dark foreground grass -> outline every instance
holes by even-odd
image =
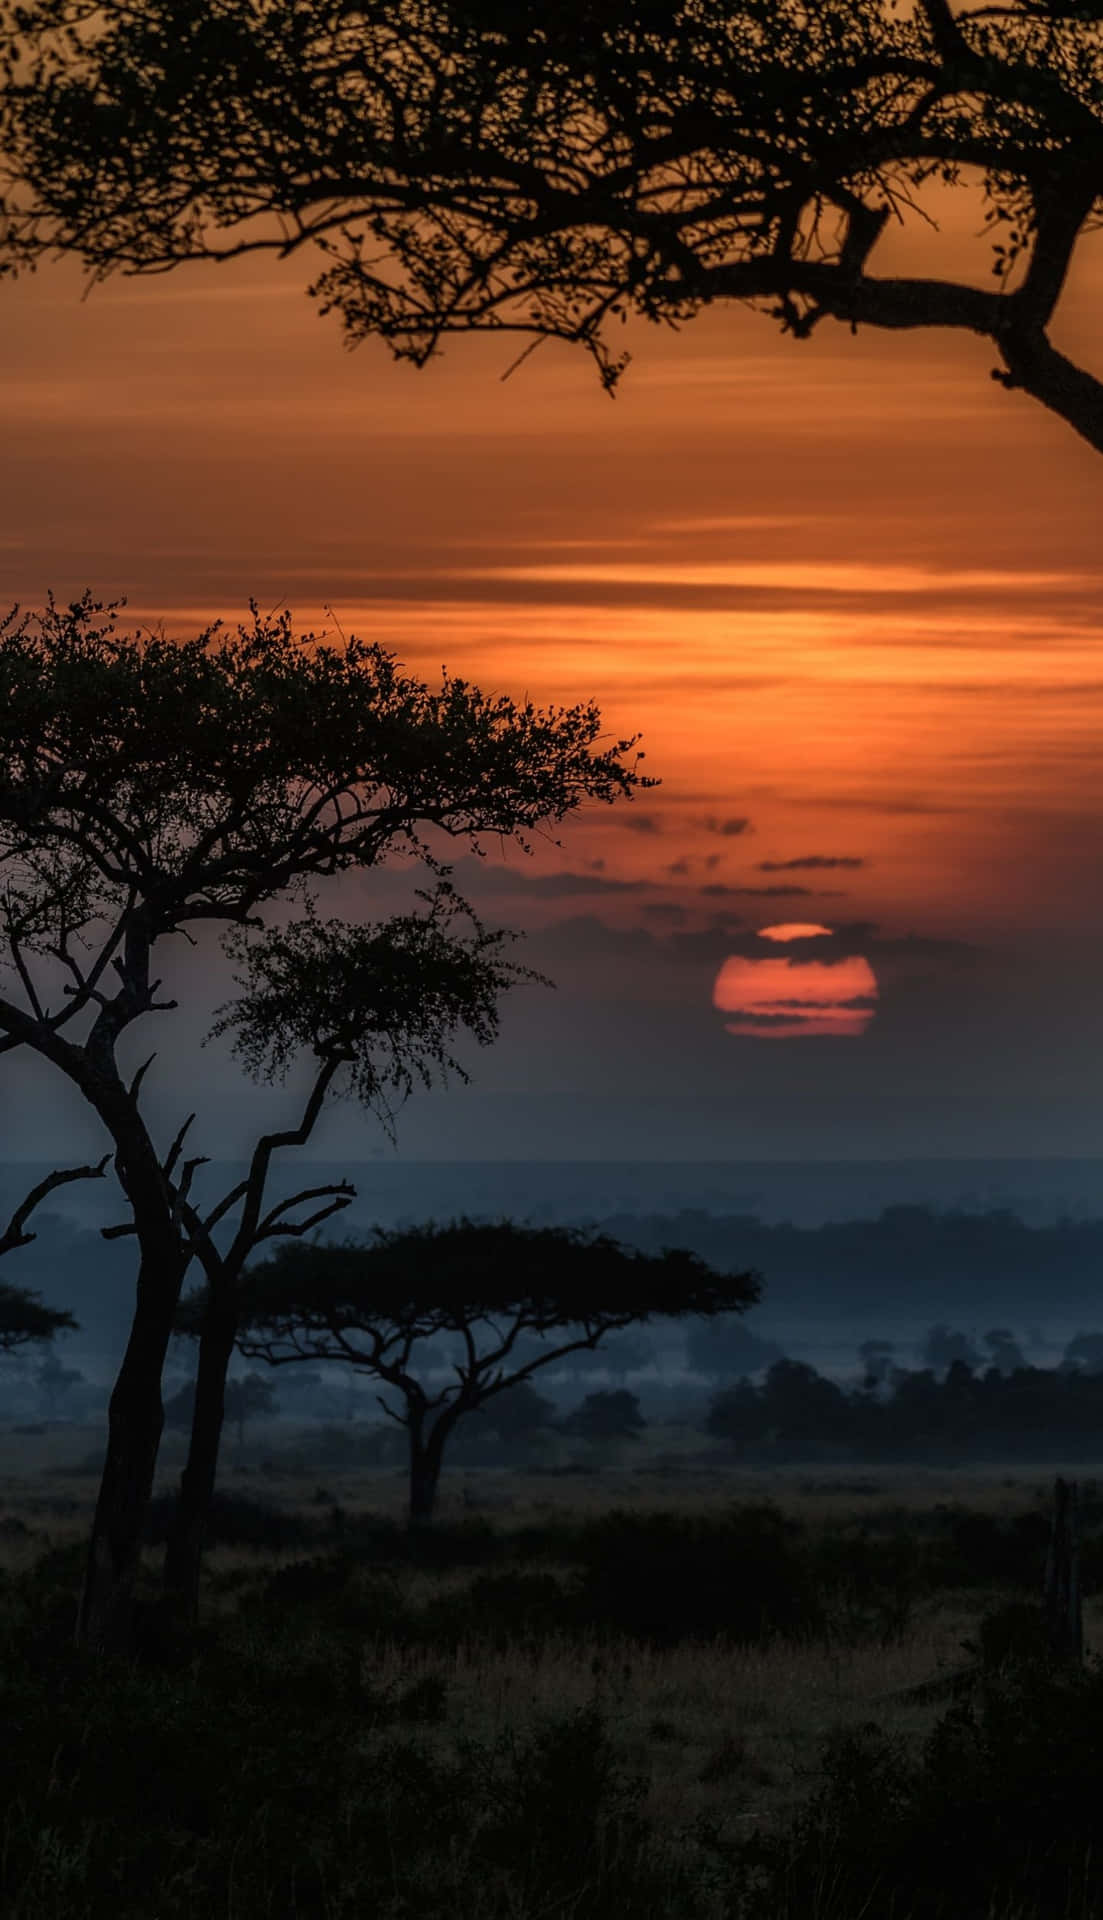
[[[473,1582],[424,1614],[404,1614],[402,1632],[444,1645],[470,1636],[514,1638],[525,1622],[540,1632],[630,1635],[660,1646],[720,1634],[744,1644],[773,1636],[889,1639],[905,1631],[918,1603],[940,1591],[996,1587],[1033,1594],[1039,1590],[1049,1537],[1049,1514],[1036,1508],[1002,1517],[961,1506],[940,1505],[924,1516],[889,1506],[859,1521],[813,1528],[785,1514],[771,1501],[746,1502],[704,1512],[616,1509],[582,1520],[565,1514],[504,1530],[481,1516],[413,1532],[391,1520],[332,1509],[323,1520],[237,1495],[215,1498],[209,1543],[297,1556],[271,1583],[271,1597],[282,1604],[301,1594],[337,1610],[361,1607],[361,1627],[396,1625],[400,1582],[413,1571],[434,1575],[469,1569]],[[1103,1502],[1090,1486],[1084,1499],[1083,1578],[1088,1589],[1103,1585]],[[151,1545],[165,1539],[171,1500],[154,1504],[149,1533]]]
[[[0,1911],[16,1920],[72,1920],[111,1912],[122,1920],[254,1920],[375,1916],[385,1920],[921,1920],[1103,1920],[1103,1671],[1066,1675],[1051,1670],[1029,1628],[1030,1594],[1043,1541],[1034,1522],[972,1527],[953,1514],[931,1529],[807,1533],[763,1503],[710,1517],[621,1513],[500,1534],[483,1522],[415,1538],[368,1520],[330,1541],[321,1526],[280,1535],[297,1559],[237,1568],[197,1633],[169,1630],[150,1604],[135,1660],[90,1661],[69,1644],[81,1549],[60,1550],[1,1582]],[[832,1738],[818,1788],[788,1828],[745,1833],[733,1823],[659,1829],[649,1811],[647,1766],[625,1763],[598,1693],[583,1708],[474,1739],[450,1716],[446,1654],[458,1644],[576,1643],[581,1661],[602,1637],[668,1647],[675,1641],[884,1637],[903,1631],[909,1612],[950,1569],[955,1585],[989,1581],[997,1564],[1019,1625],[1010,1636],[997,1622],[975,1636],[976,1682],[947,1707],[922,1750],[908,1749],[875,1724]],[[387,1641],[439,1649],[442,1670],[384,1685],[378,1649]],[[217,1527],[263,1548],[265,1513],[222,1505]]]
[[[835,1736],[826,1755],[824,1784],[783,1840],[756,1838],[737,1849],[716,1838],[715,1849],[744,1890],[753,1879],[758,1890],[747,1907],[761,1920],[794,1920],[811,1913],[821,1920],[984,1920],[1090,1920],[1103,1913],[1103,1851],[1099,1818],[1103,1785],[1103,1667],[1096,1661],[1085,1673],[1058,1675],[1041,1663],[1010,1664],[983,1679],[973,1696],[945,1713],[920,1756],[909,1756],[876,1725]]]
[[[194,1916],[380,1916],[380,1920],[514,1919],[525,1914],[655,1917],[703,1912],[692,1878],[669,1847],[658,1845],[640,1811],[646,1783],[620,1771],[597,1706],[543,1725],[521,1742],[505,1733],[494,1742],[432,1739],[446,1708],[446,1689],[434,1681],[393,1689],[373,1687],[358,1633],[311,1620],[309,1607],[268,1608],[183,1639],[165,1637],[140,1660],[91,1662],[57,1639],[57,1613],[41,1572],[8,1587],[3,1708],[8,1737],[0,1749],[0,1799],[3,1805],[2,1911],[13,1920],[112,1913],[128,1920],[194,1920]]]

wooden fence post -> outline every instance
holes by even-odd
[[[1080,1575],[1080,1521],[1078,1484],[1058,1477],[1055,1482],[1053,1519],[1045,1576],[1045,1606],[1049,1644],[1052,1655],[1062,1662],[1081,1663],[1083,1651]]]

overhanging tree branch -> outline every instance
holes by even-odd
[[[117,0],[88,12],[80,0],[0,0],[12,22],[0,138],[10,157],[0,192],[0,258],[13,270],[55,251],[80,257],[91,274],[165,272],[184,260],[316,247],[324,263],[310,290],[354,342],[376,333],[399,355],[424,363],[450,335],[492,328],[572,341],[589,350],[610,390],[628,362],[612,329],[628,312],[679,325],[712,300],[736,298],[766,309],[798,338],[823,316],[857,327],[967,327],[991,340],[1012,380],[1100,447],[1098,385],[1087,368],[1058,369],[1036,331],[1053,317],[1073,254],[1103,203],[1103,48],[1096,8],[1022,0],[974,9],[939,0],[898,8],[883,0],[679,0],[607,10],[535,0],[509,14],[480,0],[389,0],[370,8],[329,0],[224,0],[212,21],[181,37],[171,0],[149,0],[139,13]],[[901,221],[922,218],[929,183],[987,198],[1000,295],[938,273],[907,285],[877,273],[876,244],[889,208]]]

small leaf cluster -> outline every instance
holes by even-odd
[[[381,923],[357,925],[309,916],[283,926],[231,935],[229,945],[245,970],[235,978],[244,991],[220,1010],[211,1035],[234,1034],[233,1049],[254,1076],[282,1080],[302,1051],[348,1063],[344,1091],[384,1113],[388,1094],[406,1095],[418,1084],[429,1088],[436,1071],[468,1076],[452,1049],[452,1035],[462,1029],[483,1047],[498,1033],[500,994],[521,981],[540,981],[541,976],[502,957],[514,934],[484,929],[446,881],[431,894],[422,893],[428,911],[396,915]]]

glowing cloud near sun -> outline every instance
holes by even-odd
[[[777,943],[782,943],[822,936],[830,936],[832,929],[817,923],[790,922],[773,925],[759,930],[758,938]]]
[[[830,935],[831,929],[818,924],[786,923],[761,929],[758,938],[798,950],[779,958],[728,957],[714,983],[713,1004],[723,1013],[737,1016],[725,1022],[728,1033],[765,1038],[787,1038],[812,1036],[857,1037],[866,1031],[875,1013],[878,987],[872,968],[863,956],[850,955],[836,959],[802,959],[797,956],[802,943]]]

